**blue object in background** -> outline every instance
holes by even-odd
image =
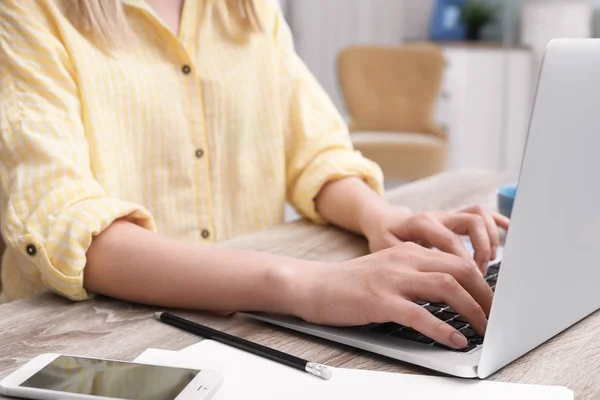
[[[437,0],[433,12],[430,27],[430,39],[434,41],[463,41],[466,37],[466,29],[461,20],[461,9],[467,2],[467,0]]]
[[[497,192],[498,206],[499,212],[503,215],[509,218],[511,217],[512,211],[517,190],[517,185],[509,185],[501,187]]]

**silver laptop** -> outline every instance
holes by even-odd
[[[540,78],[510,229],[504,250],[503,261],[491,267],[488,282],[496,289],[485,339],[474,337],[468,350],[463,352],[441,348],[415,335],[403,335],[401,327],[390,323],[352,328],[334,328],[309,324],[294,318],[278,317],[262,314],[250,314],[253,318],[456,376],[484,378],[538,346],[600,308],[600,264],[597,259],[600,246],[600,126],[600,39],[560,39],[548,44]],[[462,319],[444,305],[423,303],[434,313],[446,312],[442,316],[460,327]]]

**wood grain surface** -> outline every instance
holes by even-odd
[[[102,298],[76,304],[48,294],[0,306],[0,377],[5,376],[36,355],[49,352],[131,360],[150,347],[177,350],[197,342],[198,338],[155,321],[152,316],[155,309]],[[577,399],[600,400],[600,313],[596,313],[496,373],[489,380],[535,384],[564,385],[575,391]],[[301,334],[249,320],[241,316],[219,317],[196,312],[177,312],[182,315],[221,330],[315,361],[334,366],[407,373],[430,374],[436,373],[400,362]],[[221,244],[226,247],[246,248],[308,259],[335,261],[365,255],[368,247],[363,239],[331,227],[316,226],[304,221],[278,226],[266,231],[246,236]],[[407,185],[388,193],[389,201],[416,209],[444,208],[449,209],[476,203],[495,206],[495,191],[500,185],[513,181],[511,177],[476,171],[462,171],[448,173]]]

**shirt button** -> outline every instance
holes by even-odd
[[[204,154],[204,151],[201,149],[197,149],[195,153],[196,157],[198,158],[202,158]]]
[[[191,67],[188,65],[183,65],[182,68],[182,72],[187,75],[188,74],[191,72]]]
[[[210,236],[210,232],[208,231],[209,230],[203,229],[201,233],[202,237],[205,239],[206,239]]]
[[[28,255],[33,256],[34,256],[37,254],[37,250],[36,246],[32,244],[28,244],[26,247],[26,251]]]

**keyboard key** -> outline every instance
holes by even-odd
[[[420,300],[413,302],[418,305],[423,306],[427,304],[428,304],[428,302]]]
[[[449,307],[443,310],[443,311],[447,313],[456,314],[457,314],[459,313],[455,311],[452,307]]]
[[[476,345],[469,343],[468,346],[462,349],[457,349],[451,348],[439,343],[435,342],[434,345],[436,347],[443,348],[441,349],[449,350],[455,352],[459,352],[466,353],[476,348]]]
[[[475,336],[477,337],[470,338],[469,341],[471,343],[477,345],[481,345],[483,344],[484,338],[479,336]]]
[[[498,264],[494,264],[488,267],[488,274],[492,273],[497,274],[499,271],[501,263],[496,263]]]
[[[399,330],[404,327],[403,326],[399,324],[392,322],[387,322],[389,323],[384,323],[376,326],[371,329],[372,332],[380,334],[387,335],[395,331]]]
[[[468,339],[476,337],[478,335],[470,328],[465,328],[460,331],[460,333],[461,333]]]
[[[476,348],[476,345],[469,343],[467,347],[459,350],[457,351],[461,352],[466,353],[471,351],[472,350]]]
[[[463,328],[467,326],[467,323],[462,322],[454,320],[450,321],[448,321],[447,324],[458,330]]]
[[[421,343],[426,344],[430,344],[434,342],[433,340],[412,329],[407,328],[393,333],[391,336],[401,338],[407,340]]]
[[[455,315],[453,314],[447,313],[443,311],[434,314],[434,316],[443,321],[447,321],[455,317]]]
[[[439,307],[428,305],[430,306],[425,306],[424,308],[432,314],[437,312],[441,310],[441,308]]]
[[[442,308],[445,308],[449,306],[445,303],[441,302],[430,302],[430,305]]]
[[[427,344],[431,344],[435,341],[434,340],[424,335],[421,335],[418,340],[419,343]]]
[[[459,315],[453,320],[456,321],[468,323],[467,319],[465,319],[467,318],[461,315]]]

